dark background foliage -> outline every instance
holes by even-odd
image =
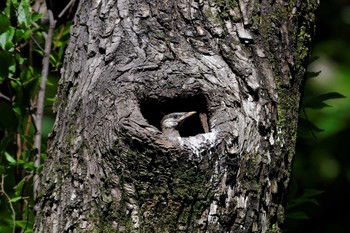
[[[322,191],[313,193],[320,195],[313,196],[314,199],[304,202],[294,209],[289,209],[289,212],[299,211],[307,215],[309,219],[287,219],[286,232],[301,232],[334,233],[349,232],[350,208],[350,154],[349,150],[350,142],[350,51],[350,3],[346,0],[323,0],[319,6],[316,34],[312,51],[313,56],[320,57],[309,65],[309,71],[321,72],[317,77],[311,78],[306,81],[304,100],[329,92],[338,92],[347,98],[324,101],[331,106],[320,109],[304,109],[309,121],[323,131],[311,128],[299,131],[297,146],[297,152],[294,165],[294,175],[290,199],[296,199],[306,193],[311,189]],[[314,204],[317,199],[318,205]],[[305,115],[302,111],[301,116]]]

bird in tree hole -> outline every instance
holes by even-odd
[[[168,114],[164,116],[160,123],[161,127],[161,129],[164,135],[170,138],[173,138],[180,137],[180,134],[178,130],[182,123],[187,119],[196,113],[195,111],[190,111],[192,112],[177,112]]]

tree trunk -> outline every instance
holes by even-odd
[[[42,189],[36,204],[35,232],[267,232],[280,232],[293,159],[301,89],[314,23],[314,11],[317,6],[317,0],[304,1],[206,0],[128,0],[110,0],[102,1],[81,0],[71,32],[71,40],[67,50],[56,103],[57,116],[49,147],[47,160],[42,173]],[[188,119],[179,129],[181,137],[169,138],[161,132],[159,123],[166,113],[196,111],[196,115]]]

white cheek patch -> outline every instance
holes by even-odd
[[[163,122],[163,126],[166,128],[173,128],[177,126],[177,123],[175,121],[168,119],[167,119]]]

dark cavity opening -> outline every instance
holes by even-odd
[[[141,112],[148,123],[156,127],[161,131],[160,123],[163,117],[169,113],[180,112],[185,112],[196,111],[197,113],[185,120],[183,124],[178,128],[181,137],[194,136],[198,134],[209,132],[209,130],[207,104],[204,96],[198,95],[196,96],[175,98],[173,99],[161,97],[157,99],[143,99],[140,103],[140,108]]]

